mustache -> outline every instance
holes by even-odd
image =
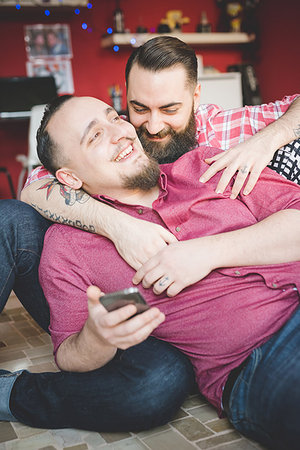
[[[170,127],[165,128],[158,132],[159,133],[153,134],[149,133],[145,126],[143,124],[139,129],[140,133],[143,133],[146,137],[151,138],[159,138],[159,139],[163,138],[167,136],[173,136],[175,135],[175,131]]]

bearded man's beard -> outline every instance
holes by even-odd
[[[148,191],[157,185],[159,178],[160,174],[160,170],[159,166],[157,162],[151,158],[149,158],[149,162],[144,166],[138,174],[131,176],[126,176],[126,175],[122,177],[123,181],[123,188],[131,190],[139,189],[143,191]]]
[[[189,121],[186,127],[183,131],[179,132],[174,131],[171,127],[164,128],[162,131],[154,135],[149,134],[144,125],[138,128],[137,131],[138,136],[146,153],[160,164],[175,162],[179,157],[193,149],[197,146],[196,133],[196,124],[193,109]],[[167,143],[157,142],[150,140],[151,137],[163,138],[168,135],[170,136]]]

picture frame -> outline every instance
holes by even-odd
[[[50,59],[73,58],[69,26],[66,24],[52,24],[50,25],[40,24],[30,25],[25,26],[24,34],[25,46],[27,54],[29,60],[44,59]]]

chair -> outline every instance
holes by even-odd
[[[36,133],[39,127],[44,113],[45,105],[37,105],[32,107],[31,112],[29,125],[28,142],[28,156],[22,154],[16,156],[17,161],[21,162],[23,167],[18,180],[17,197],[19,200],[21,191],[23,187],[25,175],[30,173],[36,166],[41,165],[40,161],[37,154]]]
[[[14,188],[11,176],[7,168],[5,167],[0,167],[0,173],[4,173],[6,175],[10,189],[12,197],[13,198],[15,199],[16,198],[16,194]]]

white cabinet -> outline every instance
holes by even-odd
[[[207,104],[209,103],[216,104],[226,109],[238,108],[243,106],[241,74],[237,72],[230,72],[228,73],[222,73],[201,75],[198,80],[201,84],[200,101],[201,104]]]

